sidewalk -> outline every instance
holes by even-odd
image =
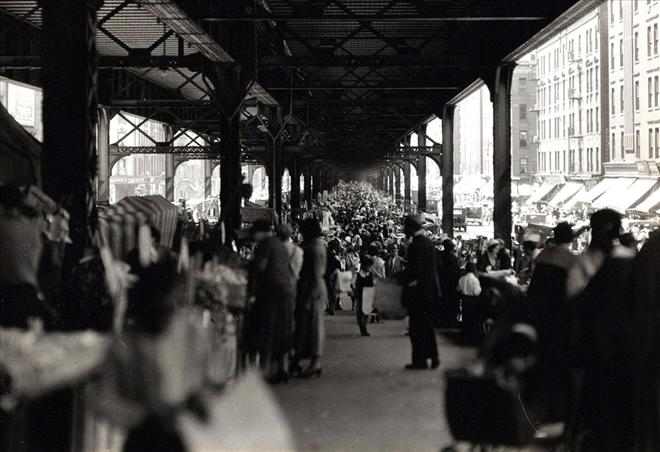
[[[323,375],[320,379],[291,381],[288,385],[275,386],[275,393],[289,421],[299,450],[313,451],[438,451],[452,441],[444,418],[444,389],[443,372],[446,368],[459,366],[475,354],[471,349],[458,347],[439,336],[441,368],[434,371],[405,371],[402,367],[410,361],[410,346],[408,337],[403,335],[405,324],[397,320],[369,326],[371,337],[360,337],[353,313],[341,312],[335,317],[326,316],[327,340],[323,363]]]

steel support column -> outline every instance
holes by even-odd
[[[221,140],[219,146],[219,152],[221,159],[221,195],[220,197],[222,221],[224,225],[227,239],[232,240],[235,231],[241,228],[240,207],[241,203],[240,188],[242,180],[240,154],[241,152],[239,130],[240,130],[240,115],[236,115],[228,117],[223,117],[221,121]]]
[[[278,215],[281,215],[282,211],[282,186],[283,168],[282,151],[281,144],[276,141],[271,140],[267,145],[268,162],[266,168],[269,178],[269,192],[268,203],[269,207],[275,209]]]
[[[441,170],[442,182],[442,230],[451,237],[453,237],[454,221],[453,213],[454,205],[454,179],[453,175],[454,171],[454,160],[453,156],[454,150],[454,121],[455,105],[447,104],[444,108],[442,116],[442,145],[443,149]]]
[[[399,203],[402,199],[401,184],[401,169],[397,166],[394,167],[395,175],[395,185],[394,189],[395,199]]]
[[[206,199],[211,198],[212,194],[212,183],[213,161],[211,160],[204,160],[204,195]]]
[[[411,172],[410,163],[406,162],[404,164],[403,176],[404,174],[404,206],[407,212],[410,207],[411,203],[412,192],[411,187]]]
[[[96,12],[101,1],[65,0],[56,2],[41,0],[43,22],[41,46],[43,66],[41,76],[44,92],[43,102],[44,150],[41,157],[43,186],[46,192],[69,211],[71,218],[70,230],[73,244],[68,248],[65,271],[71,268],[82,257],[84,249],[91,244],[96,227],[95,189],[94,184],[97,165],[97,142],[96,130],[98,113],[97,90]]]
[[[100,204],[108,204],[110,196],[110,179],[111,175],[110,158],[110,140],[109,133],[111,116],[108,110],[104,108],[99,108],[98,116],[97,133],[98,164],[97,185],[97,202]]]
[[[418,211],[427,211],[427,197],[426,174],[426,156],[421,153],[418,157],[417,169],[418,183]],[[418,146],[426,146],[426,123],[418,129]]]
[[[494,191],[494,210],[493,214],[494,224],[494,237],[504,240],[509,248],[511,244],[512,225],[511,176],[511,89],[513,72],[516,64],[508,63],[499,66],[496,71],[494,84],[493,101],[494,146],[493,159]]]
[[[289,168],[291,179],[290,204],[292,221],[297,220],[300,209],[301,190],[300,189],[300,175],[299,162],[294,156],[290,161]]]
[[[175,156],[172,154],[165,154],[165,198],[171,202],[176,202],[175,198],[174,181],[176,168],[175,165]],[[165,141],[171,141],[174,135],[174,132],[171,126],[167,125],[165,127]]]

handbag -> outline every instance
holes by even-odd
[[[534,436],[536,430],[529,417],[521,397],[521,390],[517,379],[505,379],[494,372],[476,374],[467,369],[446,371],[446,413],[451,433],[456,441],[465,441],[475,444],[522,447],[529,444]]]

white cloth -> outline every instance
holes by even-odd
[[[482,289],[479,280],[475,274],[470,272],[460,278],[459,280],[457,289],[459,293],[468,296],[480,296]]]

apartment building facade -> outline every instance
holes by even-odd
[[[609,145],[609,161],[604,165],[605,175],[644,176],[657,176],[660,155],[660,0],[608,0],[607,7],[609,38],[609,85],[610,101],[608,106],[610,118]]]
[[[600,9],[595,9],[539,48],[534,53],[537,81],[535,110],[538,114],[538,126],[534,140],[538,142],[537,175],[543,176],[560,175],[577,179],[588,179],[602,172],[603,164],[601,132],[608,127],[603,122],[601,108],[603,75],[607,76],[603,66],[601,47],[602,41],[600,18]]]

